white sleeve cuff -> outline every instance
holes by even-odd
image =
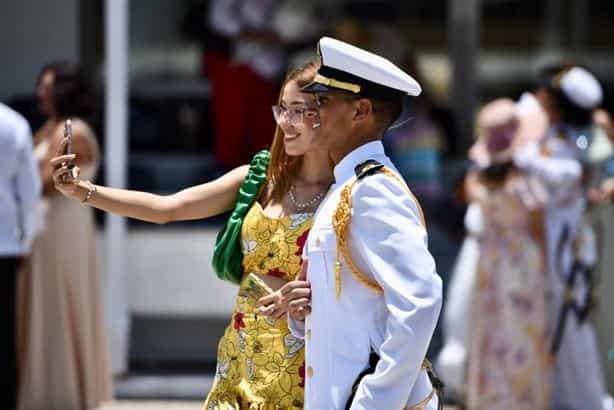
[[[298,338],[303,339],[305,338],[305,321],[301,321],[295,320],[288,314],[288,326],[290,331],[292,335]]]

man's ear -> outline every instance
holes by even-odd
[[[371,101],[362,97],[361,99],[357,100],[355,106],[354,115],[353,119],[356,121],[361,121],[368,117],[373,111],[373,106]]]

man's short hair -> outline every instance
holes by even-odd
[[[397,99],[389,99],[385,100],[377,99],[371,99],[376,120],[378,127],[384,131],[388,128],[398,119],[401,114],[403,106],[402,97]]]
[[[368,99],[371,103],[378,127],[384,131],[388,128],[398,119],[402,112],[403,108],[403,97],[383,99],[378,99],[349,92],[340,90],[338,91],[329,91],[330,93],[334,93],[340,96],[344,99],[349,102],[355,101],[359,99]]]

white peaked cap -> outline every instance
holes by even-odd
[[[340,89],[368,97],[374,98],[398,95],[419,96],[422,90],[420,84],[413,78],[390,61],[380,56],[344,42],[328,37],[322,37],[318,44],[318,53],[321,59],[321,66],[316,77],[312,83],[302,89],[308,92],[320,92],[332,89]]]
[[[588,110],[595,109],[602,102],[603,96],[602,88],[599,82],[595,76],[584,68],[578,67],[573,67],[563,74],[559,81],[560,89],[571,102],[581,108]]]

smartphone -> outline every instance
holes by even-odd
[[[72,154],[72,124],[71,119],[66,119],[64,125],[64,136],[67,140],[67,143],[65,147],[65,153],[63,154],[68,155]],[[73,161],[69,159],[66,163],[66,165],[69,169],[74,167]]]
[[[249,297],[252,297],[257,300],[266,295],[273,293],[273,290],[257,275],[253,273],[249,273],[243,285],[244,294]]]

